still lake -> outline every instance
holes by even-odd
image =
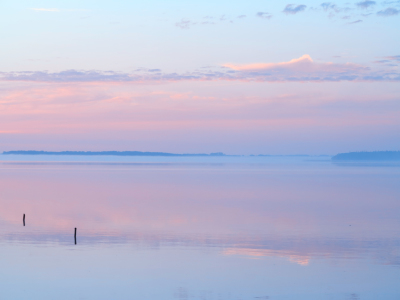
[[[332,163],[329,157],[235,157],[175,158],[161,157],[88,157],[12,156],[0,155],[0,299],[48,299],[233,300],[268,299],[275,300],[400,300],[400,164]],[[26,226],[23,226],[22,214],[26,214]],[[74,241],[75,226],[77,230],[77,245]]]

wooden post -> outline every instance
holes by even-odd
[[[25,226],[25,214],[23,214],[23,226]]]
[[[76,236],[77,232],[77,228],[75,228],[74,238],[75,242],[76,245],[77,243]]]

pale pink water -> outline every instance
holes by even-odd
[[[0,165],[0,299],[400,299],[400,169],[398,165],[336,165],[328,161],[307,161],[303,158],[284,160],[265,159],[241,160],[190,162],[191,161],[73,163],[47,162],[41,163],[4,161]],[[77,246],[72,234],[77,226]],[[22,216],[26,213],[26,226],[22,227]]]

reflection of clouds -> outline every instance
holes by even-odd
[[[155,250],[168,247],[175,247],[193,249],[202,249],[207,248],[219,251],[226,256],[242,256],[257,259],[265,257],[280,257],[285,258],[292,262],[306,267],[312,259],[371,259],[379,264],[400,266],[400,238],[388,239],[358,239],[340,238],[332,239],[321,237],[287,237],[238,235],[180,234],[153,232],[119,233],[113,232],[104,233],[86,232],[77,235],[78,244],[84,247],[100,247],[105,245],[112,246],[131,245],[135,247]],[[61,246],[73,245],[73,230],[69,233],[40,232],[4,234],[0,235],[0,243],[21,243],[34,245]]]
[[[219,253],[262,259],[267,256],[282,257],[297,264],[304,265],[314,259],[369,259],[381,264],[400,265],[397,198],[398,194],[398,172],[376,172],[371,168],[366,172],[358,167],[356,174],[397,174],[384,178],[386,186],[371,184],[378,177],[368,176],[368,180],[349,180],[348,172],[342,172],[342,168],[336,168],[340,182],[321,178],[317,186],[314,180],[322,174],[308,169],[307,174],[313,176],[304,181],[304,169],[295,170],[292,165],[271,172],[267,177],[255,175],[266,166],[246,171],[246,178],[243,173],[233,174],[237,167],[211,168],[212,172],[195,172],[187,167],[178,172],[171,172],[176,168],[158,164],[156,170],[143,168],[111,169],[101,173],[103,166],[90,168],[64,167],[60,170],[51,168],[35,169],[22,165],[13,171],[4,169],[1,173],[0,188],[1,192],[0,207],[0,244],[21,243],[54,247],[73,245],[73,228],[78,227],[78,245],[83,248],[126,245],[134,248],[155,249],[170,247],[185,249],[205,249]],[[22,213],[26,213],[28,227],[22,227]],[[273,177],[274,181],[264,179]]]
[[[222,253],[224,255],[235,255],[248,256],[253,258],[257,258],[267,256],[283,257],[288,258],[290,262],[292,262],[305,266],[309,264],[309,262],[310,258],[308,256],[292,255],[289,253],[277,251],[265,250],[260,249],[238,248],[227,248],[229,249],[225,249]]]
[[[292,262],[294,262],[300,265],[301,265],[305,266],[309,264],[309,259],[308,257],[304,257],[295,255],[291,255],[290,257],[289,255],[289,260]]]

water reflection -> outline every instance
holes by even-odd
[[[400,239],[362,239],[358,240],[342,238],[330,239],[322,237],[307,238],[297,237],[240,236],[185,235],[181,235],[154,233],[145,233],[141,232],[127,235],[115,234],[95,234],[79,236],[79,245],[85,247],[107,245],[119,246],[124,245],[129,245],[139,249],[157,250],[166,247],[179,247],[197,249],[210,248],[222,255],[235,255],[253,259],[268,256],[284,257],[301,265],[307,265],[310,259],[370,259],[379,264],[390,265],[400,265]],[[73,233],[65,234],[47,232],[2,234],[0,243],[14,243],[37,244],[51,246],[65,246],[72,245],[76,239]]]
[[[142,282],[136,289],[143,299],[375,299],[396,299],[400,292],[394,283],[400,275],[400,203],[399,168],[350,166],[346,168],[325,162],[229,164],[124,163],[114,164],[26,163],[0,164],[0,246],[6,258],[1,263],[6,270],[13,270],[19,263],[8,265],[10,258],[20,252],[35,253],[36,261],[44,263],[54,255],[53,263],[63,270],[68,270],[73,255],[82,264],[76,266],[85,277],[108,281],[97,296],[86,296],[91,299],[117,299],[103,289],[107,286],[122,286],[118,299],[129,299],[129,286],[136,282]],[[56,271],[52,269],[43,275],[49,281]],[[159,287],[159,293],[155,291],[144,279]],[[359,276],[363,276],[365,283],[353,281]],[[26,227],[21,222],[22,215],[26,213]],[[74,231],[77,227],[77,244],[75,248]],[[291,282],[292,292],[287,291],[287,281]],[[44,268],[40,266],[32,270],[32,274]],[[73,299],[75,294],[68,294],[65,299]]]

